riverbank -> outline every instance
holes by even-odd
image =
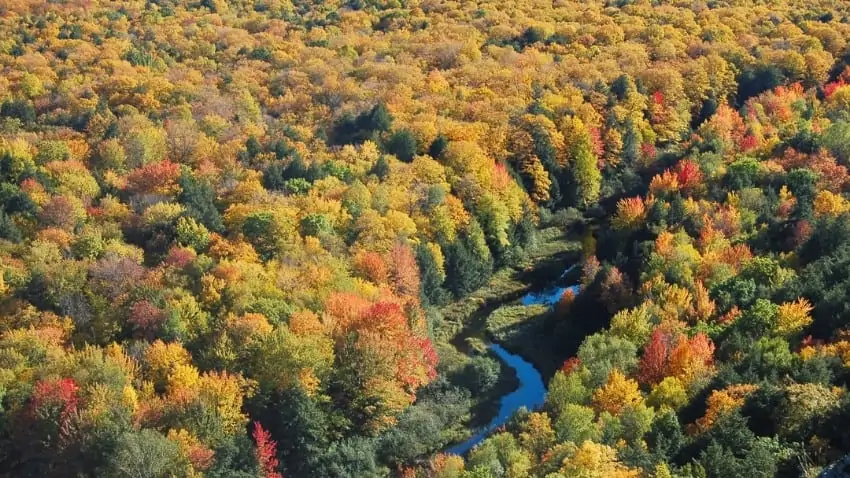
[[[441,373],[451,374],[463,369],[474,357],[494,353],[487,348],[490,341],[497,343],[505,354],[518,354],[518,358],[534,369],[541,382],[540,402],[545,394],[545,384],[550,377],[538,374],[537,370],[549,370],[553,367],[538,362],[539,357],[530,358],[517,351],[515,344],[501,340],[489,332],[488,322],[495,312],[510,304],[514,304],[531,291],[539,291],[562,278],[565,268],[579,259],[581,252],[581,243],[564,233],[562,229],[553,227],[540,231],[537,245],[522,262],[495,272],[488,284],[464,299],[448,305],[441,310],[442,320],[435,328]],[[473,429],[482,432],[492,431],[489,426],[504,413],[507,419],[518,406],[503,409],[502,400],[519,390],[521,383],[514,368],[508,364],[504,357],[494,354],[499,358],[500,370],[497,383],[484,394],[473,397],[473,405],[466,426],[466,439],[471,438]],[[540,308],[541,313],[549,309],[546,305]]]

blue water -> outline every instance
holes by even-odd
[[[540,304],[553,306],[558,303],[561,296],[567,289],[571,289],[575,295],[578,295],[580,288],[579,284],[567,287],[550,287],[541,291],[534,292],[530,292],[521,298],[522,305],[531,305]]]
[[[489,349],[516,372],[520,384],[516,391],[502,397],[498,415],[483,429],[464,442],[449,448],[445,453],[460,455],[464,455],[481,442],[492,432],[506,423],[515,412],[521,408],[532,410],[540,408],[544,403],[547,390],[540,374],[531,364],[518,355],[511,354],[498,344],[490,344]],[[577,295],[580,289],[579,284],[567,287],[552,286],[538,292],[530,292],[521,298],[521,304],[526,305],[540,304],[554,306],[559,300],[565,290],[570,289]],[[565,270],[559,279],[564,279],[573,269],[575,264]]]
[[[546,393],[545,385],[539,372],[528,362],[519,356],[508,352],[498,344],[492,344],[488,348],[516,372],[520,385],[515,391],[502,397],[498,415],[481,431],[464,442],[448,449],[445,453],[460,455],[464,455],[496,429],[505,424],[516,411],[522,407],[533,410],[543,406]]]

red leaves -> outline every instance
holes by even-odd
[[[176,268],[181,269],[189,265],[196,259],[197,255],[195,251],[190,248],[173,246],[169,251],[163,263],[168,266],[172,266]]]
[[[751,135],[745,135],[741,140],[739,144],[740,149],[744,152],[746,152],[756,148],[758,145],[758,140],[755,136]]]
[[[676,337],[656,327],[646,347],[639,363],[638,378],[642,383],[652,385],[659,383],[667,376],[674,376],[680,379],[686,385],[710,370],[713,365],[714,344],[705,334],[699,333],[691,338],[681,335]]]
[[[702,184],[703,176],[699,166],[696,162],[686,159],[679,162],[677,169],[677,180],[681,189],[687,191],[692,191]]]
[[[605,145],[602,139],[601,132],[599,128],[589,128],[590,145],[592,150],[595,156],[599,157],[600,162],[599,167],[604,167],[604,161]]]
[[[638,378],[641,383],[653,385],[661,382],[665,376],[667,367],[667,363],[670,339],[670,335],[657,327],[653,332],[641,358],[638,370]]]
[[[563,363],[563,364],[559,370],[565,374],[569,374],[581,365],[581,360],[576,357],[571,357]]]
[[[76,410],[78,405],[78,399],[77,395],[79,387],[74,379],[70,378],[65,378],[57,380],[41,380],[36,383],[32,396],[31,406],[33,413],[39,416],[48,411],[59,411],[61,415],[65,416]]]
[[[252,435],[256,444],[255,456],[259,464],[260,470],[260,476],[263,478],[283,478],[283,475],[277,471],[279,464],[277,456],[277,443],[271,439],[270,433],[264,429],[258,421],[255,421]]]
[[[173,193],[177,186],[176,182],[180,174],[180,165],[167,161],[161,161],[163,162],[154,163],[143,166],[132,171],[127,177],[127,182],[126,189],[130,192],[140,194],[161,194],[165,195]]]
[[[823,88],[824,96],[829,99],[837,89],[841,87],[845,86],[845,82],[842,80],[838,80],[840,81],[833,82],[826,84]]]
[[[35,385],[30,404],[30,411],[34,419],[56,424],[58,431],[59,447],[63,446],[68,443],[72,432],[73,419],[77,413],[79,404],[79,387],[75,380],[71,378],[40,380]]]

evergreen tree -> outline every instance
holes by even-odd
[[[477,254],[468,236],[460,238],[447,248],[446,287],[458,298],[469,294],[485,284],[492,273],[492,258],[484,258]]]
[[[442,286],[443,278],[439,271],[434,257],[430,249],[425,244],[421,244],[417,247],[416,254],[416,258],[420,273],[420,281],[421,297],[424,303],[439,306],[444,305],[448,299],[446,291]]]
[[[413,133],[406,129],[395,131],[385,145],[386,151],[394,155],[400,160],[406,162],[411,162],[416,154],[418,146],[417,141]]]
[[[390,171],[390,166],[387,158],[382,154],[376,161],[371,171],[371,173],[376,175],[380,180],[384,180],[388,176]]]
[[[441,160],[448,146],[448,140],[446,136],[440,133],[429,146],[428,153],[432,158]]]
[[[224,230],[224,226],[222,217],[215,204],[216,193],[210,184],[204,181],[194,178],[190,170],[184,168],[179,179],[179,184],[181,188],[181,192],[178,198],[179,202],[185,206],[187,214],[202,224],[209,230],[213,232],[220,232]]]

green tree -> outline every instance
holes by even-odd
[[[416,154],[418,147],[417,140],[411,131],[406,129],[401,129],[393,133],[387,141],[385,147],[388,153],[395,155],[400,160],[406,162],[411,162]]]
[[[181,190],[178,201],[185,206],[187,214],[194,219],[199,222],[209,230],[213,232],[222,232],[224,228],[222,217],[216,206],[216,194],[214,189],[208,182],[195,178],[193,173],[187,168],[183,168],[178,182]]]
[[[445,278],[438,268],[437,263],[431,250],[424,244],[418,244],[416,251],[416,259],[420,273],[420,294],[424,303],[439,306],[444,305],[448,299],[446,290],[441,286]]]
[[[161,434],[150,429],[140,429],[142,430],[125,433],[118,441],[116,450],[109,465],[109,476],[133,478],[169,478],[175,470],[180,469],[182,460],[178,445]]]

